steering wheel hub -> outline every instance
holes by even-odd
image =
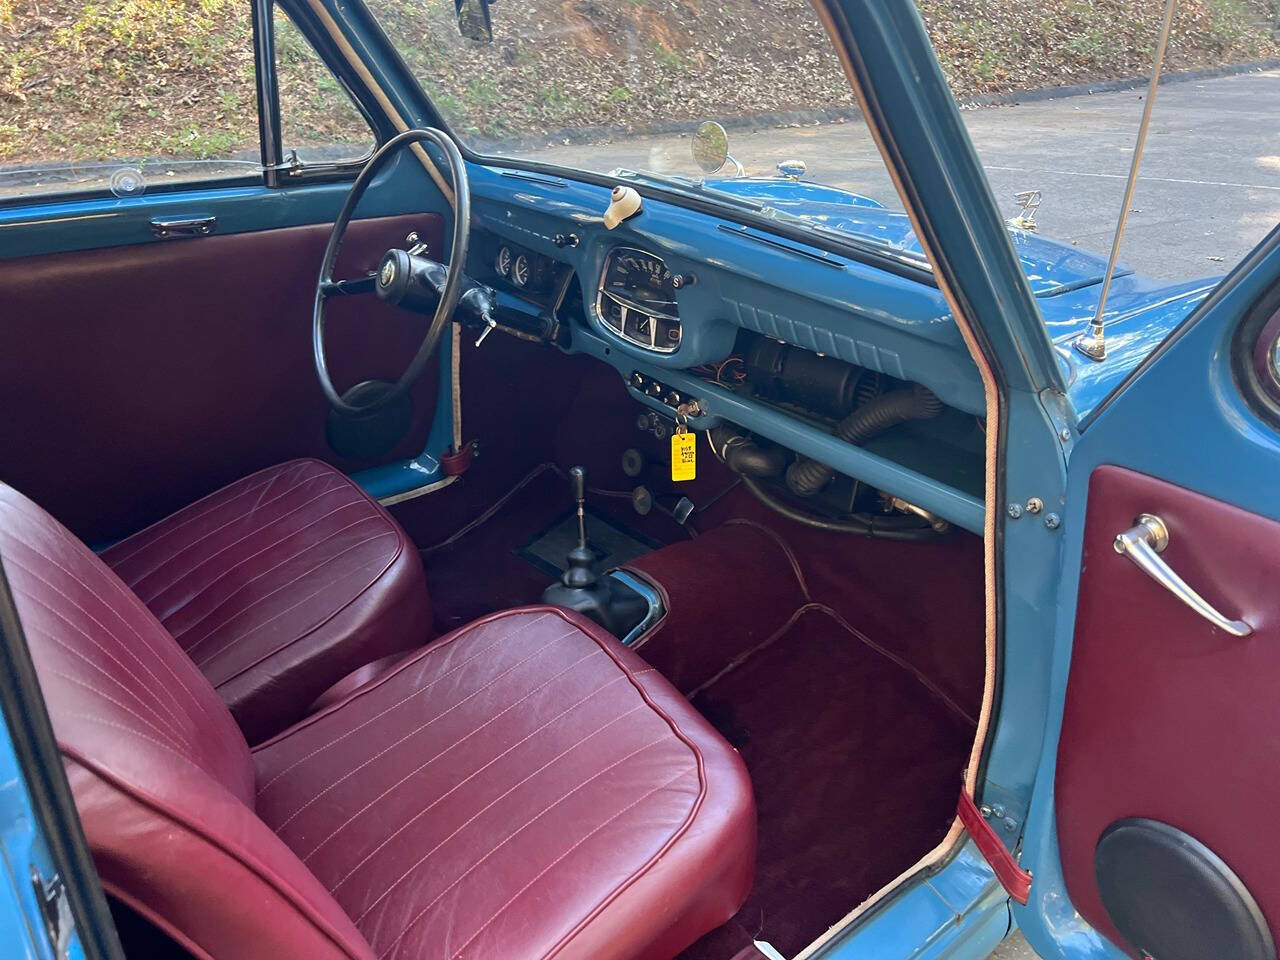
[[[396,264],[394,256],[395,251],[391,251],[384,257],[379,271],[378,280],[378,285],[380,289],[387,289],[391,287],[396,277]]]

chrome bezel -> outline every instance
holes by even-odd
[[[605,281],[616,257],[621,254],[638,254],[657,261],[670,270],[664,259],[653,252],[640,248],[624,246],[617,246],[610,250],[606,257],[597,285],[597,298],[595,304],[596,320],[607,332],[627,343],[649,352],[664,354],[673,354],[679,349],[683,339],[683,325],[679,315],[656,311],[651,308],[638,305],[605,289]],[[642,315],[650,319],[650,337],[646,340],[627,334],[626,329],[628,317],[633,313]],[[679,336],[675,343],[670,345],[659,344],[656,339],[659,319],[673,325]],[[620,309],[619,328],[615,327],[606,320],[604,309],[606,298]]]
[[[516,254],[512,260],[509,279],[514,286],[523,289],[527,287],[533,278],[534,263],[530,254],[522,252]],[[518,276],[519,264],[522,259],[525,263],[525,280],[520,280]]]

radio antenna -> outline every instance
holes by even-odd
[[[1167,0],[1162,28],[1154,59],[1151,79],[1133,154],[1123,201],[1095,315],[1087,330],[1079,335],[1073,343],[1075,348],[1090,359],[1101,362],[1106,356],[1103,315],[1137,181],[1145,141],[1156,96],[1163,61],[1171,31],[1176,0]]]

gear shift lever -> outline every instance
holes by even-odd
[[[624,626],[623,619],[632,617],[630,600],[623,604],[627,610],[615,609],[624,598],[618,592],[633,593],[626,588],[618,586],[612,578],[600,578],[593,567],[594,556],[587,544],[585,522],[586,473],[582,467],[576,466],[569,471],[570,485],[576,508],[578,542],[567,554],[567,566],[558,582],[554,583],[545,590],[542,597],[544,603],[567,608],[588,616],[615,634]]]
[[[575,466],[569,472],[571,488],[576,504],[578,538],[576,546],[570,550],[567,556],[567,567],[562,575],[561,582],[564,587],[572,589],[589,589],[597,585],[598,579],[591,565],[594,559],[593,555],[587,545],[585,527],[585,491],[586,483],[585,470],[579,466]]]
[[[600,578],[593,567],[594,556],[587,544],[585,518],[586,473],[580,465],[569,469],[570,488],[576,505],[577,543],[567,554],[567,565],[558,582],[552,584],[543,592],[542,601],[546,604],[568,608],[593,619],[619,638],[623,637],[644,618],[648,608],[647,601],[633,589],[611,576]]]

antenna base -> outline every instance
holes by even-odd
[[[1083,355],[1096,362],[1100,362],[1106,358],[1107,353],[1103,330],[1099,327],[1091,326],[1088,330],[1082,333],[1072,342],[1072,346]]]

